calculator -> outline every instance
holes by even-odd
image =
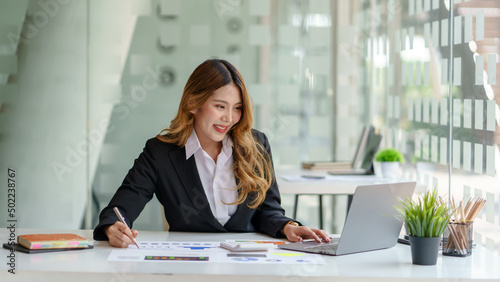
[[[227,249],[231,251],[266,251],[270,248],[274,247],[274,244],[268,243],[258,243],[250,242],[246,243],[230,242],[220,242],[220,247]]]

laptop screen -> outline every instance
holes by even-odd
[[[370,170],[372,165],[373,159],[378,148],[381,140],[381,136],[375,133],[374,126],[369,125],[364,128],[359,141],[356,153],[352,162],[352,169],[361,169]]]

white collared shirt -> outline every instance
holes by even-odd
[[[238,197],[233,165],[234,164],[233,151],[233,139],[227,134],[222,141],[222,149],[220,153],[217,157],[217,163],[203,150],[196,135],[195,130],[193,130],[185,145],[186,153],[186,160],[194,155],[196,164],[200,178],[212,212],[216,219],[224,226],[237,209],[237,205],[227,205],[236,201]]]

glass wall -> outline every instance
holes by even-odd
[[[500,90],[497,84],[499,53],[500,49],[498,23],[500,5],[499,1],[421,0],[398,1],[392,0],[353,1],[339,5],[339,15],[354,11],[345,22],[349,30],[354,31],[356,41],[348,55],[351,60],[358,60],[356,77],[364,82],[357,85],[357,91],[370,93],[370,119],[383,134],[383,147],[394,147],[404,152],[406,160],[404,176],[410,179],[415,179],[431,188],[437,186],[442,194],[455,202],[472,197],[487,199],[486,207],[475,222],[475,240],[499,252],[500,232],[498,213],[500,196],[498,176],[499,156],[498,126],[499,122],[497,97]]]
[[[332,109],[331,42],[332,34],[330,1],[144,0],[42,0],[0,1],[0,150],[2,171],[14,170],[17,174],[16,206],[18,213],[13,215],[23,228],[92,228],[96,223],[98,213],[111,198],[147,141],[169,125],[176,112],[185,82],[196,66],[208,58],[217,57],[229,60],[241,71],[254,104],[254,127],[266,133],[272,144],[275,167],[297,166],[303,160],[332,160]],[[153,199],[133,227],[144,230],[162,230],[162,207]],[[7,200],[0,202],[4,226],[8,221]],[[9,176],[5,173],[0,175],[0,182],[7,183]]]

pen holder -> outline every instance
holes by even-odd
[[[442,253],[443,255],[465,257],[471,255],[472,250],[473,234],[473,222],[450,222],[447,229],[443,235],[443,246]]]

